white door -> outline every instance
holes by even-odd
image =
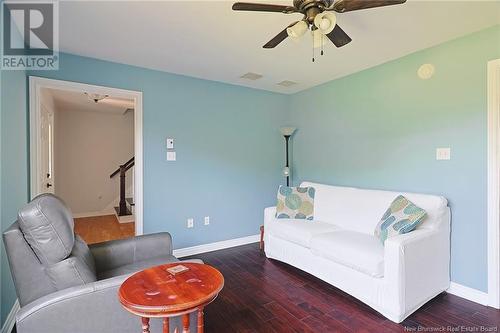
[[[54,193],[54,113],[43,105],[41,105],[40,124],[40,160],[41,166],[39,169],[39,181],[40,187],[38,193]]]

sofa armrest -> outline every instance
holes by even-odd
[[[421,229],[387,239],[385,243],[384,266],[384,277],[391,286],[393,291],[399,295],[398,304],[394,304],[397,313],[406,313],[413,310],[416,305],[429,298],[449,288],[450,278],[449,270],[450,260],[450,240],[449,227],[440,229]]]
[[[273,207],[269,207],[265,208],[264,213],[264,224],[268,223],[274,220],[276,216],[276,208],[274,205]]]
[[[89,247],[95,261],[97,273],[119,267],[139,261],[166,255],[172,255],[173,252],[171,235],[167,232],[150,234],[138,236],[130,238],[105,242],[91,245]]]

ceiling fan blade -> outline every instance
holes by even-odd
[[[341,47],[351,42],[353,40],[337,25],[335,25],[334,29],[328,34],[326,35],[333,43],[336,47]]]
[[[278,5],[259,3],[253,3],[237,2],[233,4],[232,9],[238,11],[256,11],[271,12],[290,13],[297,12],[296,8],[292,6]]]
[[[402,4],[406,2],[406,0],[338,0],[333,6],[333,10],[340,13],[345,12],[364,9],[393,5]]]
[[[298,21],[291,23],[289,26],[279,33],[273,38],[262,47],[264,48],[273,48],[275,47],[288,37],[287,28],[292,26],[299,22]]]

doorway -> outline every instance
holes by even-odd
[[[496,59],[488,62],[488,158],[488,305],[496,308],[500,308],[500,59]]]
[[[30,176],[31,198],[42,193],[52,193],[62,198],[71,209],[75,220],[75,230],[88,244],[143,234],[143,208],[142,104],[142,93],[108,87],[34,77],[30,77],[30,158],[31,172]]]

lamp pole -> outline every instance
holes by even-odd
[[[286,146],[286,163],[285,167],[288,168],[289,168],[289,141],[290,135],[284,135]],[[290,186],[289,181],[289,174],[288,176],[287,174],[286,179],[287,186]]]
[[[280,131],[283,136],[285,140],[286,154],[286,161],[285,166],[283,170],[283,174],[286,178],[286,185],[290,187],[290,175],[289,154],[289,140],[293,133],[295,132],[296,128],[294,127],[284,127],[280,128]]]

